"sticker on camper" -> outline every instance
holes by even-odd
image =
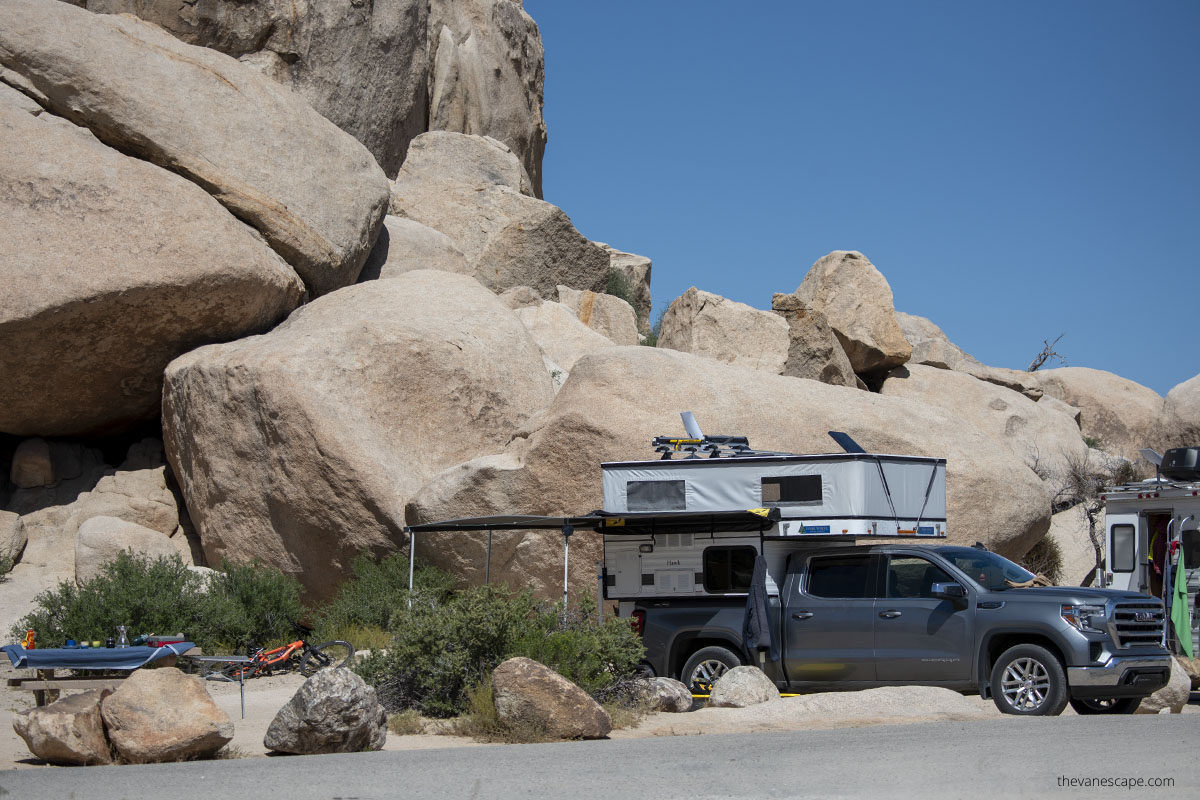
[[[802,524],[800,527],[800,534],[829,534],[831,530],[830,526],[826,525],[820,526],[806,526]]]
[[[918,529],[917,534],[923,536],[932,536],[936,535],[936,529],[932,526],[920,526]]]

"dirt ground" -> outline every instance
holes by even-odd
[[[926,721],[983,719],[1001,717],[992,702],[927,687],[906,687],[859,692],[818,694],[784,699],[744,709],[705,708],[684,714],[655,713],[645,716],[635,728],[613,731],[612,739],[868,726]],[[235,724],[235,737],[227,747],[232,757],[247,758],[267,756],[262,737],[279,709],[285,705],[305,679],[296,673],[250,679],[245,686],[245,718],[241,714],[238,684],[207,680],[207,691]],[[6,688],[0,706],[0,770],[52,768],[35,759],[12,727],[12,715],[34,705],[32,694]],[[400,736],[389,732],[384,750],[496,746],[457,736],[430,733]],[[0,677],[7,678],[20,675],[6,663],[0,666]],[[1200,713],[1200,705],[1187,706],[1184,713]],[[1068,707],[1063,715],[1074,714]]]

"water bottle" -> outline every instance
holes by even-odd
[[[127,631],[126,626],[117,626],[118,635],[117,640],[116,647],[121,648],[125,648],[129,646],[129,641],[127,635]]]

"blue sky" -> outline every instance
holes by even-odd
[[[567,211],[583,235],[652,258],[655,313],[691,286],[766,309],[773,292],[793,292],[813,262],[831,250],[852,249],[865,253],[891,283],[897,309],[932,318],[959,345],[989,365],[1024,368],[1048,339],[1065,333],[1057,348],[1070,365],[1106,369],[1164,393],[1200,369],[1200,2],[1057,0],[1053,2],[727,2],[524,0],[546,47],[545,115],[550,134],[544,165],[544,197]]]

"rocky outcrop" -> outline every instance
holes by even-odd
[[[610,348],[581,358],[551,406],[518,434],[504,452],[458,465],[431,479],[413,499],[405,513],[412,523],[523,510],[546,515],[573,514],[600,507],[603,499],[595,475],[596,463],[653,458],[649,443],[654,436],[679,429],[680,397],[705,428],[743,435],[759,450],[823,454],[835,448],[825,431],[844,429],[851,419],[854,438],[870,451],[948,458],[948,536],[951,543],[972,544],[979,540],[1002,554],[1019,556],[1044,536],[1050,522],[1050,493],[1038,476],[994,438],[944,411],[907,398],[891,397],[738,368],[665,348]],[[561,583],[562,540],[557,533],[509,532],[496,536],[490,577],[552,594]],[[482,582],[485,538],[423,533],[418,551],[471,582]],[[601,555],[597,536],[578,532],[571,541],[571,581],[578,587],[594,586],[594,563]]]
[[[431,269],[463,274],[468,272],[465,258],[462,253],[446,235],[432,228],[409,219],[389,215],[384,218],[384,227],[359,277],[359,282],[382,278],[390,278],[417,269]]]
[[[10,0],[0,7],[0,64],[32,85],[50,110],[88,128],[105,143],[184,176],[205,189],[237,217],[251,224],[298,273],[315,296],[354,282],[377,236],[388,201],[388,180],[365,147],[314,111],[302,98],[234,59],[210,49],[184,44],[158,27],[131,17],[94,14],[64,3]],[[224,237],[204,236],[210,244]],[[51,228],[43,218],[39,229]],[[170,261],[159,254],[155,262]]]
[[[209,696],[200,678],[186,675],[173,666],[154,669],[135,670],[112,694],[101,700],[101,712],[109,740],[121,758],[128,763],[153,763],[188,760],[212,755],[233,738],[234,724]]]
[[[265,735],[263,745],[270,751],[299,754],[343,753],[381,750],[387,739],[387,713],[377,699],[375,690],[348,668],[336,667],[319,671],[303,683],[291,699],[274,717]]]
[[[1080,367],[1063,367],[1024,374],[1030,382],[1048,394],[1080,410],[1082,436],[1097,440],[1099,448],[1134,462],[1139,458],[1138,449],[1157,444],[1164,399],[1154,391],[1129,380],[1105,371]]]
[[[579,358],[588,353],[616,346],[611,340],[585,325],[571,308],[556,302],[546,301],[538,304],[523,306],[515,310],[516,315],[547,358],[561,369],[568,372]]]
[[[633,308],[628,302],[612,295],[585,290],[576,290],[568,286],[557,286],[559,302],[573,311],[581,323],[618,345],[636,345],[639,341],[636,318]]]
[[[19,558],[27,542],[27,533],[18,525],[19,517],[16,513],[5,511],[0,511],[0,562],[7,561],[10,566]]]
[[[533,196],[542,197],[541,163],[547,139],[546,127],[542,115],[544,75],[544,51],[536,23],[525,13],[519,0],[433,0],[429,3],[428,40],[429,78],[429,130],[489,136],[506,144],[516,153],[530,179]]]
[[[43,707],[28,709],[13,715],[13,729],[24,741],[32,754],[38,758],[53,764],[82,766],[108,764],[112,762],[100,709],[101,700],[111,694],[111,689],[85,691],[70,695]]]
[[[895,317],[904,336],[912,347],[912,355],[907,363],[925,365],[949,370],[966,371],[985,366],[951,342],[941,328],[927,318],[896,311]]]
[[[72,0],[96,13],[129,13],[160,26],[187,43],[212,48],[252,66],[303,96],[315,110],[364,144],[388,175],[396,174],[411,139],[427,129],[427,3],[422,0],[375,0],[371,3],[337,0],[298,4],[285,0],[244,0],[235,3],[215,2],[167,3],[132,0]]]
[[[606,737],[612,728],[611,720],[602,707],[578,686],[544,665],[524,657],[516,657],[503,662],[492,671],[492,679],[495,707],[500,720],[505,723],[535,726],[543,728],[547,736],[560,739],[594,739]]]
[[[328,597],[359,550],[385,554],[401,543],[404,503],[430,476],[454,464],[501,449],[528,418],[548,404],[554,395],[539,350],[512,313],[497,297],[469,277],[434,271],[417,271],[344,289],[304,306],[269,334],[202,348],[172,362],[165,375],[164,426],[168,455],[209,562],[257,558],[300,578],[313,598]]]
[[[927,405],[942,409],[945,413],[989,434],[1016,457],[1032,467],[1053,486],[1059,487],[1071,464],[1085,464],[1088,457],[1088,449],[1074,423],[1063,413],[1043,406],[1014,391],[976,379],[967,374],[923,365],[910,364],[890,371],[879,392],[886,396],[906,397]]]
[[[1165,399],[1163,414],[1163,430],[1159,437],[1159,442],[1163,448],[1170,448],[1200,445],[1200,374],[1170,389]]]
[[[865,388],[854,372],[851,364],[841,344],[823,315],[807,307],[794,295],[775,293],[773,297],[772,310],[786,321],[788,328],[788,346],[786,362],[781,373],[788,376],[816,380],[832,385]]]
[[[781,375],[788,360],[789,342],[789,326],[780,316],[691,287],[671,304],[663,318],[657,343],[658,347],[686,352],[734,365]]]
[[[815,262],[794,294],[807,308],[823,315],[839,339],[856,373],[873,373],[899,366],[910,358],[913,349],[902,333],[895,316],[892,292],[885,278],[865,256],[855,251],[834,251]]]
[[[295,273],[252,232],[196,185],[152,165],[128,158],[92,138],[0,103],[0,182],[11,188],[0,193],[0,238],[6,242],[0,261],[5,290],[0,301],[0,421],[0,430],[21,435],[64,435],[106,431],[154,417],[159,411],[162,369],[172,358],[199,344],[260,332],[280,319],[300,302],[304,288]],[[0,7],[0,61],[8,60],[18,10],[26,10],[26,0],[15,0]],[[73,15],[92,16],[61,3],[45,3],[44,7],[61,6]]]
[[[436,132],[416,137],[392,189],[391,212],[444,232],[465,256],[469,273],[495,292],[522,285],[531,287],[544,297],[555,297],[558,285],[601,291],[606,285],[609,266],[608,253],[581,236],[561,209],[522,193],[524,170],[506,145],[486,137]]]
[[[122,552],[129,552],[136,556],[152,559],[167,558],[184,554],[173,540],[163,533],[113,517],[97,516],[88,519],[79,525],[76,536],[75,549],[75,581],[81,584],[99,575],[104,565],[113,560]]]
[[[708,701],[708,706],[716,708],[742,708],[780,699],[779,691],[772,681],[757,667],[749,666],[739,666],[729,670],[720,677],[713,686]]]
[[[635,311],[639,333],[646,334],[650,332],[650,316],[652,308],[652,301],[650,288],[652,265],[651,258],[618,250],[605,243],[594,243],[608,253],[610,269],[620,275],[631,292],[631,297],[627,298]]]
[[[1069,586],[1090,585],[1094,576],[1097,562],[1095,550],[1089,537],[1086,517],[1081,506],[1076,506],[1053,515],[1047,538],[1057,544],[1061,557],[1061,584]],[[1097,529],[1097,535],[1103,537],[1103,528],[1101,524]]]

